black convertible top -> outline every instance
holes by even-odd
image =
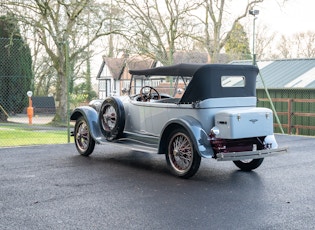
[[[191,103],[204,100],[209,98],[232,97],[239,97],[256,96],[256,78],[259,70],[256,66],[250,65],[215,64],[179,64],[175,65],[139,70],[130,70],[129,73],[133,75],[143,75],[147,77],[152,76],[175,76],[192,77],[179,103]],[[245,86],[239,87],[222,87],[222,76],[245,76]]]
[[[202,64],[186,64],[182,63],[182,64],[173,65],[169,66],[165,66],[148,69],[136,70],[129,70],[129,73],[133,75],[143,75],[148,77],[149,76],[184,76],[182,77],[188,76],[192,77],[196,70],[203,66]]]

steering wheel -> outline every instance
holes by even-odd
[[[142,87],[140,91],[140,95],[141,101],[145,102],[149,101],[154,98],[152,94],[152,90],[153,91],[157,94],[157,99],[160,100],[161,98],[161,97],[157,90],[154,88],[150,86],[145,86],[143,87]]]

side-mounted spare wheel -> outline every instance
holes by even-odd
[[[170,168],[172,173],[177,176],[184,178],[189,178],[193,176],[198,170],[201,162],[201,158],[197,151],[196,151],[191,138],[188,132],[183,128],[178,128],[170,133],[168,140],[168,147],[166,155],[166,159],[167,163]]]
[[[124,109],[123,104],[120,99],[114,97],[110,97],[106,99],[103,101],[99,114],[99,122],[102,134],[106,137],[107,140],[112,140],[120,138],[122,136],[125,124],[125,113]]]
[[[89,128],[85,119],[83,116],[80,116],[76,121],[74,131],[74,139],[75,145],[79,153],[84,156],[88,156],[93,152],[95,145],[95,141],[91,136]]]

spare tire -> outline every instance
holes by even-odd
[[[110,141],[113,140],[120,138],[123,134],[123,132],[125,124],[125,113],[124,109],[123,104],[120,99],[114,97],[110,97],[106,99],[103,101],[99,114],[99,122],[102,134],[104,135],[106,139]]]

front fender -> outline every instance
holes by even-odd
[[[90,133],[92,137],[96,142],[96,143],[100,143],[106,141],[105,137],[103,136],[100,128],[98,116],[98,112],[96,110],[89,106],[82,106],[75,108],[70,117],[70,120],[76,120],[80,117],[83,116],[86,121],[89,128]]]
[[[214,153],[211,146],[209,136],[204,130],[201,125],[200,122],[193,117],[189,116],[185,116],[169,120],[162,130],[162,133],[159,144],[159,148],[158,153],[166,153],[167,149],[168,142],[168,138],[172,130],[177,127],[181,127],[185,128],[188,132],[193,142],[195,148],[200,156],[206,158],[212,158],[214,154]]]

